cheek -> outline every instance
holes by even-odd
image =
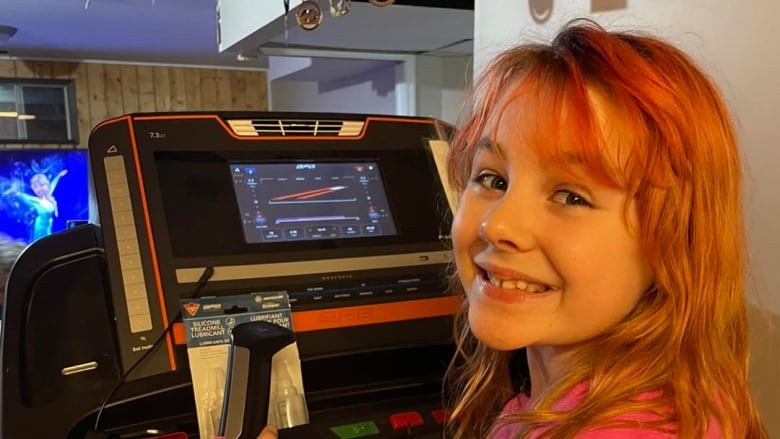
[[[468,220],[461,215],[456,214],[453,219],[451,230],[451,237],[455,261],[459,266],[459,256],[463,253],[467,251],[468,246],[467,241]]]
[[[596,308],[609,309],[614,313],[621,314],[629,312],[635,305],[652,280],[652,273],[634,241],[629,239],[613,240],[594,240],[571,242],[568,247],[559,249],[556,267],[562,276],[578,294],[568,298],[583,306],[585,302]]]
[[[451,227],[451,237],[453,242],[453,246],[456,251],[469,240],[469,236],[473,233],[470,231],[474,228],[475,216],[465,196],[460,201],[458,209],[454,212],[453,221]],[[470,215],[465,212],[472,212]]]
[[[471,263],[471,249],[478,239],[479,220],[477,215],[469,208],[468,203],[461,203],[453,218],[453,222],[451,228],[451,236],[453,248],[453,257],[458,273],[462,280],[469,270],[468,268]]]

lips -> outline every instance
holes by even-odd
[[[541,293],[549,291],[552,287],[542,284],[529,282],[521,279],[502,279],[491,273],[485,273],[485,275],[493,286],[509,290],[519,290],[530,293]]]
[[[481,260],[478,257],[474,262],[481,275],[492,282],[497,281],[510,281],[519,282],[522,290],[524,284],[538,286],[548,290],[556,288],[548,282],[525,273],[510,269]]]
[[[547,296],[551,293],[557,291],[556,287],[533,277],[511,270],[507,270],[500,267],[486,264],[478,264],[479,272],[476,281],[476,291],[486,296],[499,301],[513,303],[522,302],[531,299],[541,298]]]

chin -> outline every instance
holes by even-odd
[[[482,344],[491,349],[498,351],[512,351],[529,346],[528,342],[517,337],[519,330],[510,328],[501,328],[501,325],[496,325],[496,320],[492,319],[488,316],[473,312],[473,308],[469,308],[469,325],[472,333]]]

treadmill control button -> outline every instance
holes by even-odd
[[[332,427],[329,429],[341,439],[347,439],[358,438],[375,435],[379,435],[380,431],[374,421],[366,421],[362,422]]]
[[[424,423],[423,419],[419,412],[413,411],[392,414],[389,419],[389,423],[393,430],[404,430],[411,428],[422,426]]]

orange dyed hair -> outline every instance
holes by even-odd
[[[637,425],[613,420],[619,414],[634,412],[657,413],[659,421],[642,426],[660,430],[673,428],[680,438],[702,438],[713,420],[727,439],[767,437],[748,388],[748,331],[744,291],[745,249],[741,197],[741,165],[733,127],[717,87],[684,53],[657,38],[635,34],[608,32],[593,22],[580,20],[567,25],[550,44],[527,44],[507,50],[492,61],[477,80],[467,103],[467,112],[451,144],[448,166],[451,186],[460,193],[468,182],[478,141],[502,122],[532,127],[527,139],[545,164],[576,174],[571,156],[592,179],[625,189],[639,212],[639,234],[646,258],[656,274],[653,288],[644,294],[632,313],[610,331],[584,344],[575,357],[576,370],[552,385],[530,412],[495,417],[513,393],[509,375],[510,353],[490,350],[472,337],[465,314],[467,303],[458,318],[458,351],[445,381],[454,397],[450,431],[459,438],[485,437],[496,424],[521,423],[525,434],[542,424],[549,428],[542,437],[569,438],[588,428]],[[552,405],[578,383],[588,381],[589,391],[580,405],[566,412],[552,411]],[[529,107],[532,120],[512,121],[499,117],[508,104],[518,104]],[[660,390],[663,396],[649,401],[634,401],[636,395]],[[592,99],[594,92],[604,103],[604,115],[596,115]]]

